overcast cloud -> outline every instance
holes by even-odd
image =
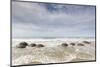
[[[95,6],[86,6],[70,5],[64,5],[54,4],[38,3],[21,2],[17,2],[13,1],[12,4],[12,34],[13,38],[28,38],[32,37],[30,38],[39,37],[95,37]]]

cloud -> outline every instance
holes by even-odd
[[[51,4],[41,3],[37,3],[21,2],[17,2],[13,1],[12,4],[12,30],[13,28],[12,32],[13,38],[25,38],[30,37],[28,38],[33,37],[75,37],[79,36],[86,37],[92,36],[93,38],[95,35],[95,7],[93,6],[89,6],[67,5]]]

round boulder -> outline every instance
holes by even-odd
[[[75,43],[70,43],[70,45],[75,46]]]
[[[31,47],[35,47],[37,45],[35,43],[31,43],[29,46]]]
[[[38,44],[37,47],[44,47],[44,45],[42,44]]]
[[[61,44],[63,47],[67,47],[69,45],[67,43],[63,43]]]
[[[24,48],[29,44],[26,42],[20,42],[17,47],[20,48]]]
[[[88,44],[92,43],[88,41],[83,41],[83,43]]]
[[[84,46],[84,44],[80,43],[76,44],[79,46]]]

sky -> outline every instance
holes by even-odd
[[[13,1],[12,4],[12,37],[15,38],[34,38],[39,37],[37,38],[46,37],[95,37],[95,6],[79,5],[63,4],[44,3],[39,3],[25,2],[21,2]]]

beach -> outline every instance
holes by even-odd
[[[95,57],[95,39],[93,38],[59,38],[59,39],[57,38],[55,39],[12,39],[12,65],[20,65],[35,64],[41,64],[56,63],[70,62],[85,61],[91,61],[96,60]],[[32,43],[38,44],[42,44],[45,46],[43,47],[35,47],[37,46],[33,47],[27,46],[24,48],[19,48],[15,47],[21,42],[27,42],[29,46]],[[63,43],[67,43],[68,45],[69,46],[64,46],[60,45]],[[91,43],[84,43],[84,41],[87,41]],[[76,45],[70,45],[70,43],[74,43]],[[81,43],[84,45],[79,45],[77,44]]]

